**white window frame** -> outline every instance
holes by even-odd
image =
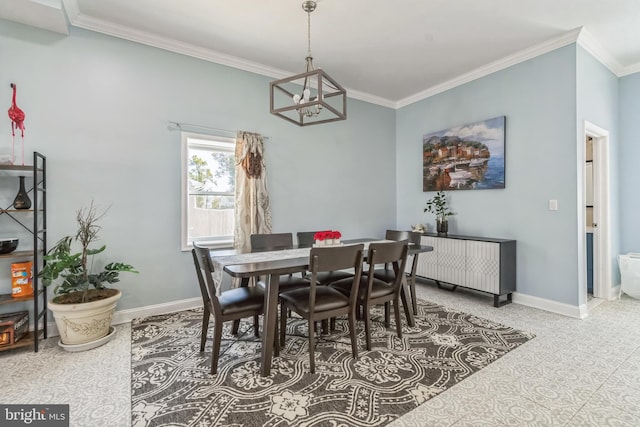
[[[190,132],[181,132],[181,246],[183,251],[190,251],[193,246],[188,233],[189,225],[188,221],[189,217],[188,212],[189,194],[188,179],[189,173],[188,158],[189,146],[197,146],[197,144],[189,143],[189,139],[196,139],[209,142],[201,146],[209,148],[216,148],[216,151],[235,153],[235,139]],[[193,240],[207,246],[217,248],[229,248],[233,246],[233,235],[220,238],[212,236],[195,239]]]

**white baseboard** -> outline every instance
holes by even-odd
[[[193,309],[202,307],[202,298],[194,298],[153,305],[146,306],[130,309],[115,311],[112,324],[117,325],[131,322],[133,319],[176,312],[184,310]],[[588,313],[588,309],[587,305],[579,306],[575,306],[525,294],[513,292],[513,302],[519,304],[575,318],[584,318]],[[59,334],[54,321],[48,322],[48,336],[58,336]],[[613,300],[619,298],[620,292],[620,285],[610,289],[609,296],[609,300]]]
[[[202,298],[198,297],[199,298],[194,298],[153,305],[118,311],[115,312],[112,324],[130,323],[133,319],[169,313],[198,308],[203,306]]]
[[[621,286],[620,285],[613,287],[609,287],[604,299],[600,298],[593,298],[588,301],[584,304],[579,307],[580,308],[581,318],[583,318],[587,316],[591,310],[595,309],[597,306],[606,301],[612,301],[620,298],[621,290]]]
[[[137,318],[141,318],[156,315],[171,313],[191,309],[199,308],[203,306],[202,298],[194,298],[153,305],[145,306],[132,309],[120,310],[115,312],[112,322],[113,325],[128,323]],[[48,322],[48,337],[60,336],[55,323],[54,321]],[[52,319],[50,313],[48,317]]]
[[[621,285],[616,286],[609,289],[609,293],[607,299],[610,301],[615,300],[620,298],[621,294]]]
[[[582,311],[579,306],[575,306],[529,295],[515,292],[513,294],[513,302],[519,304],[567,316],[575,318],[584,318]]]

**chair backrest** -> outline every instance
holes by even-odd
[[[317,231],[305,231],[301,232],[297,232],[297,246],[300,248],[307,248],[312,247],[315,241],[314,236],[316,232]]]
[[[214,268],[210,256],[210,248],[198,246],[194,242],[192,252],[196,272],[203,300],[203,304],[209,307],[211,312],[216,312],[220,310],[217,294],[217,288],[213,279],[213,274]]]
[[[396,230],[386,230],[385,239],[388,240],[400,241],[403,240],[409,240],[410,244],[420,243],[420,239],[421,233],[417,232]]]
[[[257,252],[288,249],[293,248],[293,238],[292,233],[274,233],[272,234],[253,234],[250,236],[251,246],[251,252]]]
[[[359,285],[362,272],[364,244],[357,245],[349,245],[326,248],[312,248],[309,257],[309,269],[311,276],[309,298],[309,307],[315,307],[315,294],[317,279],[317,273],[349,269],[354,269],[354,278],[352,283],[351,302],[353,307],[357,298],[357,289]]]
[[[386,230],[385,240],[392,240],[396,241],[407,240],[410,246],[415,245],[420,246],[422,233],[418,232],[409,231],[391,230]]]
[[[393,287],[399,291],[402,280],[402,274],[398,274],[405,271],[409,246],[409,240],[400,240],[402,241],[374,243],[369,244],[367,255],[367,261],[369,265],[369,280],[367,297],[370,293],[375,273],[375,264],[393,264],[395,276]]]

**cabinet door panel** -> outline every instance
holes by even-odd
[[[465,257],[465,241],[454,239],[440,238],[436,240],[438,245],[437,254],[437,266],[438,280],[453,284],[465,284],[465,266],[466,262]]]
[[[431,246],[434,248],[433,251],[421,253],[419,256],[416,271],[416,275],[437,280],[437,248],[439,239],[433,237],[423,236],[421,238],[421,245]],[[409,264],[407,268],[411,268]]]
[[[499,294],[500,278],[500,244],[491,242],[470,241],[466,241],[466,278],[464,285],[474,289],[489,292],[495,294]]]

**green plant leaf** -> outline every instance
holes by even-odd
[[[78,210],[76,218],[78,229],[75,236],[66,236],[59,240],[43,257],[44,263],[43,267],[38,274],[44,286],[55,284],[54,293],[58,295],[78,292],[82,292],[84,302],[88,290],[92,287],[99,289],[105,288],[105,283],[109,284],[119,282],[119,273],[124,272],[139,273],[132,265],[119,262],[108,263],[103,270],[97,273],[90,271],[93,261],[92,257],[105,251],[106,245],[96,248],[90,248],[91,244],[98,240],[98,232],[102,228],[95,223],[102,218],[106,212],[98,214],[92,202],[89,208]],[[79,244],[81,250],[77,252],[72,251],[73,242]]]

